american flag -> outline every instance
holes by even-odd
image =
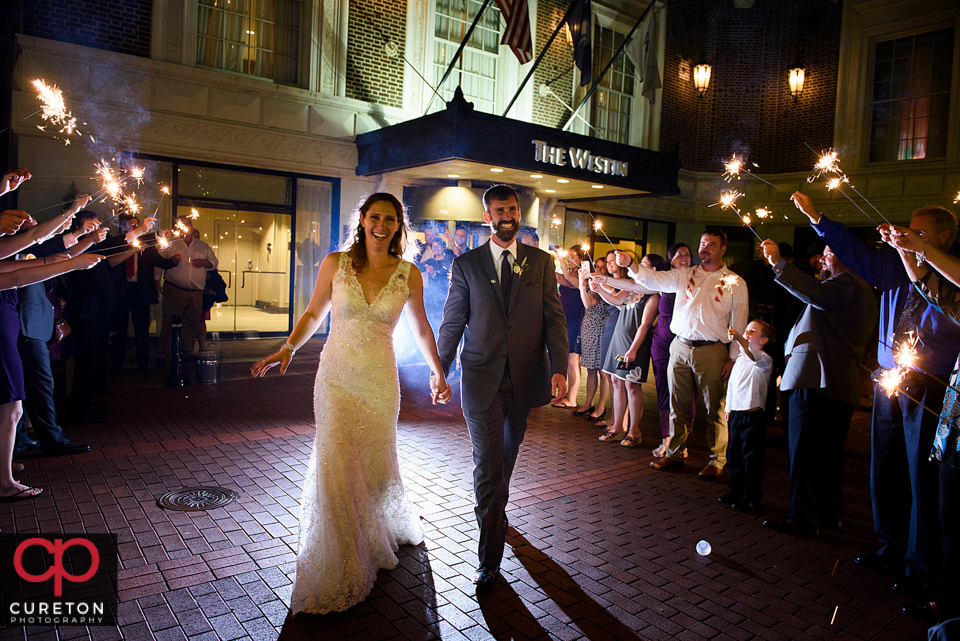
[[[533,59],[532,48],[532,41],[527,0],[496,0],[498,6],[505,19],[506,27],[500,45],[508,45],[517,57],[521,65],[529,62]]]

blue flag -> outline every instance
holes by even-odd
[[[572,38],[574,62],[580,71],[580,85],[584,86],[590,84],[592,77],[592,66],[591,7],[590,0],[575,0],[574,6],[570,12],[567,22]]]

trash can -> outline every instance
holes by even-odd
[[[196,354],[197,381],[203,385],[210,385],[218,383],[222,379],[223,369],[224,352],[220,351],[203,351]]]

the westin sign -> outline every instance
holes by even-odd
[[[532,142],[535,146],[535,161],[560,166],[570,166],[574,168],[601,174],[626,177],[628,173],[628,163],[606,157],[593,155],[589,150],[573,147],[557,147],[541,140],[533,140]]]

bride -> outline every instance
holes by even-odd
[[[417,268],[401,259],[408,240],[403,204],[390,193],[376,193],[366,198],[356,214],[358,221],[348,250],[329,254],[321,265],[313,297],[282,349],[253,365],[251,373],[262,378],[274,365],[284,374],[295,352],[315,333],[329,310],[332,326],[320,358],[314,393],[317,433],[304,482],[301,510],[296,573],[290,611],[318,614],[345,610],[366,598],[372,588],[379,568],[392,569],[399,563],[395,553],[401,545],[422,543],[423,532],[417,511],[405,492],[397,460],[396,432],[399,409],[399,381],[391,336],[404,308],[414,337],[433,374],[431,382],[433,404],[449,402],[452,392],[442,372],[434,337],[424,309],[422,276]]]

